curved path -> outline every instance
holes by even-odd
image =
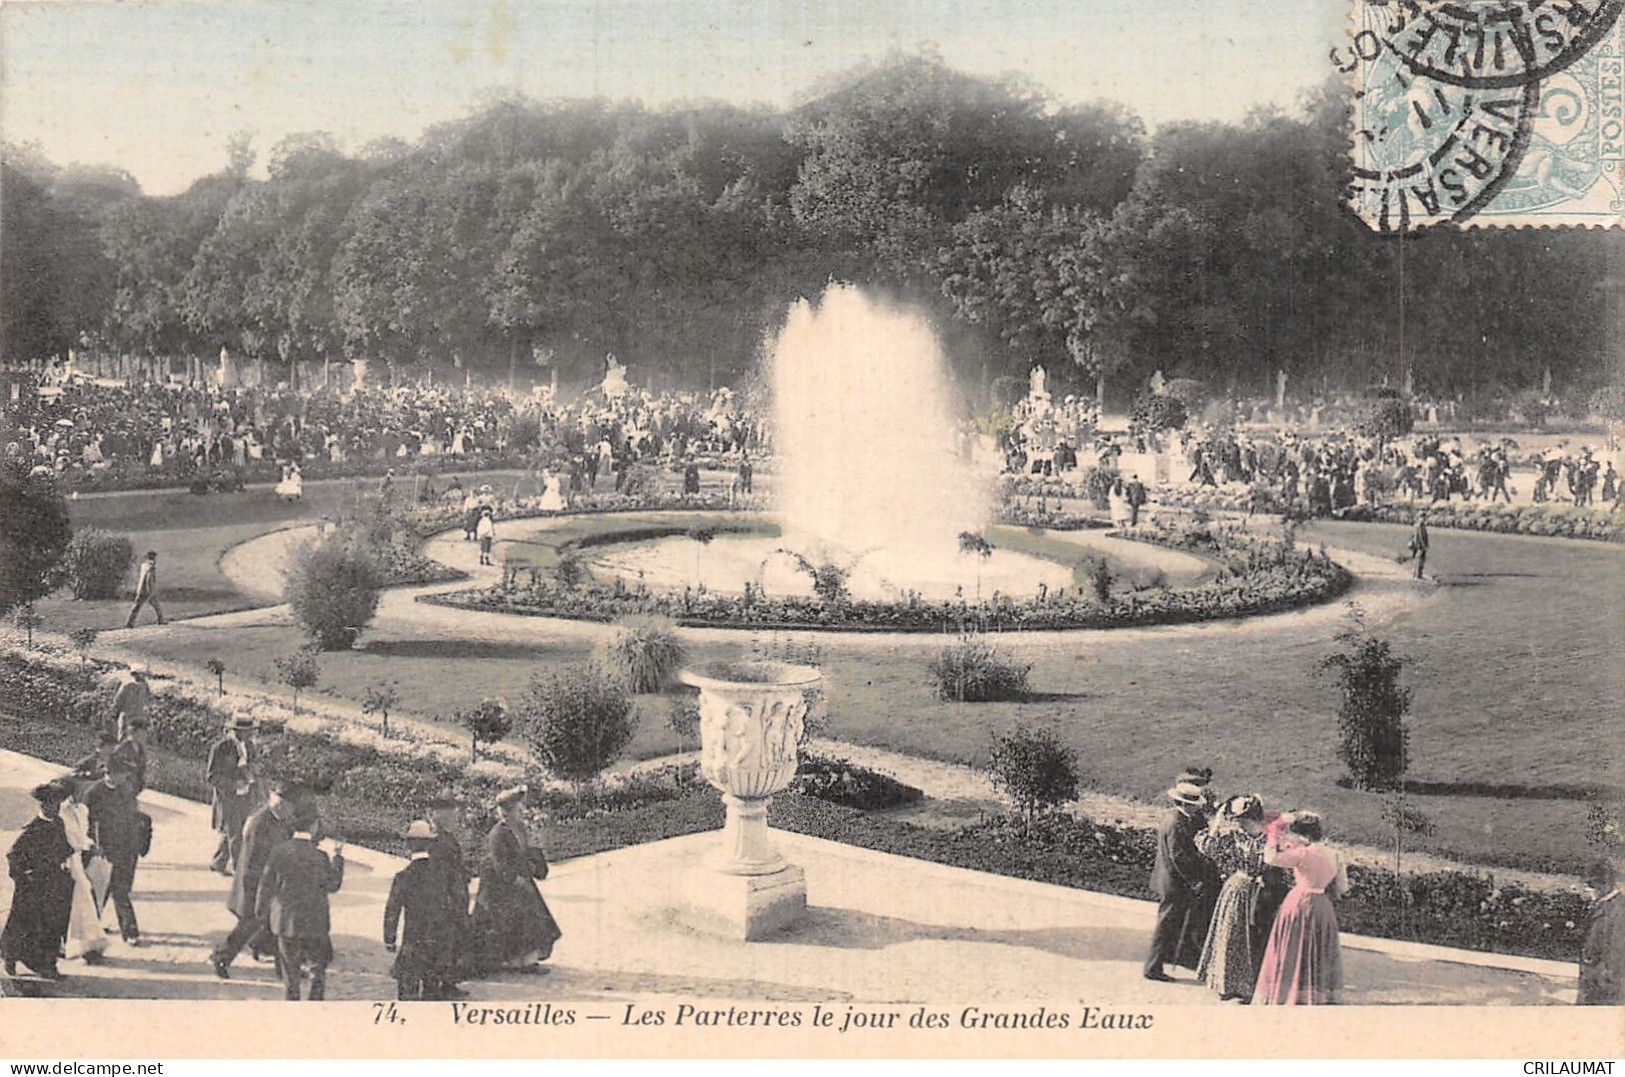
[[[499,580],[501,568],[479,566],[477,548],[456,529],[433,536],[424,546],[428,557],[467,573],[467,579],[386,591],[374,624],[386,632],[410,631],[448,638],[497,641],[537,647],[602,639],[611,629],[598,623],[465,610],[416,601],[421,596],[489,585]],[[1302,610],[1233,621],[1146,628],[1005,633],[1000,644],[1035,654],[1044,648],[1073,647],[1086,640],[1120,642],[1155,641],[1181,648],[1181,641],[1210,640],[1289,641],[1311,628],[1324,632],[1341,624],[1346,615],[1343,602],[1331,602]],[[1004,803],[983,772],[969,766],[923,759],[882,748],[824,741],[816,749],[892,775],[923,790],[933,803],[919,811],[919,822],[940,825],[974,821],[979,814]],[[1439,587],[1409,579],[1408,569],[1389,560],[1341,548],[1327,551],[1355,574],[1356,582],[1345,597],[1360,603],[1370,624],[1383,623],[1437,599]],[[279,592],[283,570],[295,548],[316,538],[315,525],[278,530],[233,549],[222,562],[222,570],[244,590],[263,596]],[[806,633],[826,647],[869,651],[940,646],[940,638],[931,634]],[[131,638],[211,627],[281,624],[292,620],[284,605],[135,630]],[[1091,817],[1142,826],[1154,820],[1159,808],[1133,799],[1088,791],[1076,806]],[[1570,877],[1496,868],[1496,876],[1534,887],[1573,889],[1577,882]],[[544,533],[555,521],[510,521],[501,526],[510,542]],[[740,638],[738,629],[691,628],[682,630],[693,641]],[[1388,849],[1351,847],[1354,859],[1371,864],[1392,863]],[[1473,867],[1442,858],[1412,854],[1413,869]],[[1103,535],[1095,541],[1135,547],[1137,552],[1183,558],[1189,556]],[[661,765],[681,757],[668,757],[624,769]]]

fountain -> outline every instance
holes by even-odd
[[[982,530],[994,514],[993,475],[976,468],[957,453],[958,430],[941,346],[925,319],[877,300],[852,285],[831,285],[817,302],[797,301],[770,349],[777,518],[782,535],[727,534],[699,549],[687,538],[675,537],[606,552],[594,564],[595,571],[656,590],[680,591],[700,579],[711,592],[741,592],[747,582],[761,593],[806,596],[814,592],[807,566],[835,565],[849,571],[846,590],[856,599],[891,602],[911,593],[932,601],[996,592],[1020,599],[1071,584],[1067,566],[999,549],[986,559],[963,556],[957,536]]]

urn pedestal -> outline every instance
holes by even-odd
[[[805,875],[799,867],[787,863],[774,844],[765,816],[772,797],[789,785],[795,774],[810,690],[817,686],[822,675],[812,667],[763,662],[741,662],[683,671],[681,680],[700,689],[701,773],[721,793],[727,814],[718,845],[702,862],[689,870],[681,884],[683,916],[695,927],[742,940],[757,939],[795,924],[806,911]]]

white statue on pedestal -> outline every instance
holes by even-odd
[[[1045,385],[1047,377],[1045,369],[1040,365],[1034,367],[1030,375],[1029,396],[1035,400],[1047,398],[1048,394]]]
[[[606,397],[613,398],[618,398],[624,395],[629,389],[625,365],[618,362],[612,354],[607,354],[606,359],[606,374],[600,386],[601,390]]]

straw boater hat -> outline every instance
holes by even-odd
[[[429,823],[424,820],[414,820],[407,829],[404,836],[408,839],[422,839],[429,840],[435,837],[433,830]]]
[[[524,785],[518,785],[505,790],[498,794],[495,800],[496,805],[501,807],[523,799],[529,792],[528,787]]]
[[[1200,787],[1188,782],[1180,782],[1168,790],[1166,795],[1177,804],[1184,806],[1200,806],[1206,804],[1206,798]]]

